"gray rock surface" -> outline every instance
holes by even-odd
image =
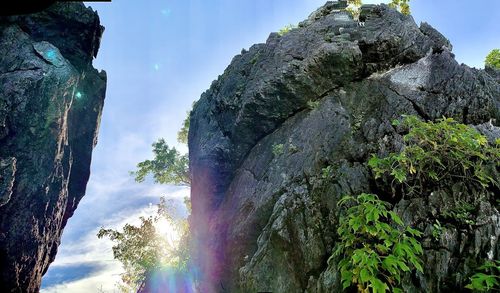
[[[38,292],[42,276],[55,257],[63,229],[84,194],[90,171],[90,163],[92,150],[96,143],[98,126],[104,101],[106,82],[105,72],[99,72],[92,67],[92,61],[97,52],[103,28],[96,13],[81,3],[58,3],[41,13],[0,18],[0,292]]]
[[[498,122],[500,118],[500,85],[490,73],[458,64],[454,59],[449,41],[427,23],[417,26],[411,16],[405,16],[383,5],[364,7],[360,16],[365,20],[365,26],[358,26],[357,22],[337,21],[334,2],[329,2],[284,36],[272,33],[265,44],[258,44],[236,56],[226,70],[201,97],[191,113],[189,142],[192,183],[192,221],[196,254],[194,258],[201,271],[201,292],[340,292],[339,281],[335,260],[328,262],[336,241],[336,230],[339,214],[336,203],[343,195],[364,192],[380,193],[385,188],[375,181],[365,163],[371,154],[385,155],[401,148],[403,131],[391,125],[391,121],[403,114],[412,114],[430,120],[446,116],[471,125],[479,125],[494,138],[498,136]],[[425,274],[413,274],[404,281],[404,288],[410,292],[451,292],[462,288],[472,267],[485,258],[499,258],[500,215],[493,197],[495,190],[476,206],[471,225],[440,217],[443,211],[453,209],[455,203],[460,202],[460,192],[433,193],[424,198],[392,200],[405,222],[424,231]],[[432,239],[430,228],[437,218],[446,228],[438,240]],[[332,174],[325,176],[321,169],[332,165]]]

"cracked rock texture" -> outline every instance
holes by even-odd
[[[89,176],[92,150],[97,142],[97,131],[105,96],[106,82],[105,72],[99,72],[92,67],[92,61],[97,53],[103,29],[95,12],[80,3],[58,3],[40,13],[0,18],[0,292],[38,292],[42,276],[55,257],[64,226],[73,213],[84,194]]]
[[[335,259],[328,261],[336,242],[336,231],[339,213],[336,203],[343,195],[370,192],[378,193],[385,188],[375,181],[365,163],[373,152],[381,156],[401,149],[403,131],[391,125],[391,121],[403,114],[413,114],[430,121],[445,116],[476,127],[491,139],[500,137],[500,85],[494,71],[480,70],[456,63],[450,42],[427,23],[417,26],[411,16],[405,16],[385,5],[363,7],[361,17],[365,22],[364,27],[337,14],[337,2],[328,2],[297,28],[282,36],[272,33],[266,43],[255,45],[236,56],[226,70],[201,97],[191,113],[189,142],[192,183],[192,221],[196,254],[194,258],[200,268],[200,292],[341,292]],[[494,196],[498,196],[498,190],[492,190],[476,202],[468,223],[441,215],[454,210],[467,195],[459,187],[441,192],[432,192],[423,197],[392,200],[405,223],[426,231],[423,238],[425,274],[413,273],[404,280],[403,288],[409,292],[459,292],[474,268],[486,258],[499,258],[500,214]],[[432,225],[438,218],[444,228],[437,238],[432,236]],[[322,168],[332,166],[334,174],[326,179],[322,174]]]

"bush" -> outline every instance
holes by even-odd
[[[409,4],[410,0],[391,0],[391,1],[388,5],[393,8],[398,10],[402,13],[406,15],[408,15],[411,13]],[[361,0],[348,0],[348,3],[350,6],[347,10],[354,15],[354,16],[359,15],[359,7],[363,4]]]
[[[376,179],[389,175],[393,178],[392,183],[403,184],[404,190],[410,194],[422,194],[425,188],[432,187],[437,184],[441,186],[451,186],[455,182],[461,182],[477,190],[482,190],[492,187],[499,187],[497,170],[500,165],[500,139],[493,145],[489,144],[486,138],[473,128],[457,122],[451,118],[443,118],[435,122],[424,122],[413,116],[406,116],[401,124],[409,129],[409,133],[404,136],[405,146],[401,153],[391,154],[385,158],[380,158],[373,154],[368,163],[375,174]],[[396,120],[392,124],[401,125],[400,121]]]
[[[379,199],[376,195],[363,193],[355,198],[350,196],[345,197],[339,201],[339,206],[346,206],[350,203],[355,203],[347,209],[346,215],[341,217],[338,230],[339,240],[334,256],[342,256],[339,265],[343,290],[355,284],[360,292],[368,292],[369,288],[375,293],[389,291],[394,292],[404,292],[397,286],[400,284],[402,275],[410,271],[412,267],[423,273],[422,263],[419,257],[423,252],[421,245],[416,238],[422,235],[420,231],[404,226],[403,222],[395,212],[388,210],[390,204]],[[399,225],[399,229],[394,227]]]
[[[293,29],[297,28],[297,26],[295,25],[290,24],[288,25],[287,25],[278,31],[278,35],[281,36],[283,36],[288,33]]]
[[[487,261],[483,266],[479,267],[479,272],[473,275],[470,279],[471,282],[465,287],[472,290],[481,291],[500,291],[500,261],[496,260],[494,261]]]
[[[500,70],[500,49],[494,49],[488,54],[485,61],[485,65]]]

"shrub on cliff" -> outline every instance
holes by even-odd
[[[500,291],[500,260],[495,260],[493,261],[487,261],[485,264],[478,268],[478,272],[473,275],[470,279],[470,283],[465,287],[475,291]]]
[[[339,201],[339,206],[348,208],[345,215],[341,217],[338,230],[339,238],[339,243],[334,254],[343,257],[338,265],[340,269],[342,286],[344,290],[353,284],[357,285],[358,292],[369,292],[369,288],[375,293],[390,291],[391,292],[403,292],[399,287],[402,275],[414,268],[423,273],[421,261],[419,257],[423,252],[421,245],[416,238],[422,235],[420,231],[404,226],[403,222],[395,212],[389,210],[390,204],[379,199],[375,194],[362,194],[355,197],[347,196]]]
[[[494,49],[488,54],[485,61],[485,65],[496,69],[500,70],[500,49]]]
[[[490,145],[487,138],[471,127],[457,122],[450,118],[439,119],[435,122],[424,122],[414,116],[405,116],[402,122],[398,120],[394,121],[394,125],[408,130],[408,134],[403,137],[405,144],[401,152],[391,154],[383,159],[373,154],[368,163],[375,175],[375,179],[384,179],[385,183],[391,185],[393,199],[398,187],[404,196],[428,196],[432,191],[451,188],[456,182],[484,198],[497,192],[499,187],[498,172],[500,165],[500,139]],[[339,264],[342,284],[345,289],[356,283],[359,292],[384,292],[388,289],[392,292],[403,292],[398,288],[402,273],[409,271],[411,266],[423,273],[423,269],[419,256],[424,253],[417,238],[423,234],[419,231],[408,227],[403,227],[403,222],[393,211],[389,211],[390,204],[381,200],[374,194],[361,194],[355,198],[348,196],[339,201],[339,205],[347,207],[346,215],[341,216],[338,231],[339,241],[334,255],[341,255],[342,259]],[[491,273],[479,272],[471,276],[471,282],[467,287],[476,290],[489,290],[498,285],[500,281],[495,273],[499,270],[498,263],[488,262],[478,269]],[[478,199],[474,196],[469,196],[461,205],[476,209],[473,205]],[[465,210],[459,209],[451,216],[455,221],[464,220]],[[355,202],[351,207],[347,206],[349,202]],[[464,222],[470,224],[470,219],[466,218]],[[394,228],[395,224],[401,229]]]
[[[452,185],[458,182],[479,192],[485,191],[489,188],[499,188],[498,168],[500,167],[500,139],[494,144],[489,144],[487,138],[472,127],[459,123],[451,118],[438,119],[437,122],[424,122],[414,116],[406,116],[401,124],[400,120],[392,121],[394,125],[408,128],[409,132],[403,137],[406,147],[399,153],[393,153],[383,159],[373,155],[368,163],[374,172],[376,179],[382,178],[390,181],[394,189],[399,184],[403,193],[410,195],[422,195],[430,191]]]
[[[392,0],[389,4],[389,6],[398,10],[402,13],[406,15],[408,15],[411,13],[409,4],[410,0]],[[363,4],[361,0],[348,0],[348,4],[352,5],[354,7],[359,7]]]

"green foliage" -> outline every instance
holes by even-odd
[[[406,15],[408,15],[411,13],[409,4],[410,0],[392,0],[389,4],[389,6],[398,10],[402,13]],[[363,4],[361,0],[348,0],[348,4],[351,6],[347,9],[350,13],[352,13],[355,18],[359,15],[359,7]]]
[[[423,251],[421,245],[416,238],[422,235],[420,231],[404,226],[403,222],[395,212],[389,210],[390,204],[379,199],[375,194],[361,194],[355,198],[350,196],[345,197],[338,202],[340,207],[346,206],[351,203],[347,210],[346,215],[341,216],[338,230],[339,240],[334,255],[342,257],[339,264],[343,289],[348,288],[352,285],[357,285],[358,292],[372,292],[376,293],[389,291],[394,292],[403,292],[399,287],[402,275],[414,268],[423,273],[421,258]]]
[[[300,151],[298,147],[291,143],[288,146],[288,151],[289,149],[290,153],[296,153]]]
[[[404,136],[405,148],[398,154],[391,154],[385,158],[380,158],[373,154],[368,163],[375,174],[376,179],[388,175],[394,178],[392,182],[404,185],[409,194],[416,193],[422,193],[425,186],[432,186],[437,183],[451,186],[453,182],[461,181],[471,187],[476,187],[481,190],[494,186],[499,187],[497,170],[500,165],[500,145],[498,141],[494,146],[490,145],[485,137],[471,127],[458,123],[451,118],[443,118],[435,122],[424,122],[413,116],[404,116],[403,126],[409,128],[409,133]],[[400,121],[396,120],[392,124],[401,125]]]
[[[98,238],[108,237],[115,245],[112,247],[114,258],[120,261],[123,265],[125,272],[122,276],[122,286],[124,290],[128,289],[137,290],[145,281],[148,273],[158,269],[168,267],[178,271],[186,271],[189,258],[188,244],[189,240],[189,227],[186,219],[177,219],[173,215],[173,206],[162,197],[155,216],[146,217],[140,217],[140,224],[137,226],[129,224],[124,225],[122,233],[117,230],[101,228],[97,234]],[[157,224],[162,219],[169,223],[180,236],[178,243],[172,244],[156,230]]]
[[[320,103],[319,99],[318,101],[315,101],[309,100],[307,103],[308,108],[312,110],[312,109],[316,109],[319,105]]]
[[[297,26],[295,25],[289,24],[287,25],[281,29],[279,30],[278,34],[279,36],[283,36],[288,33],[293,29],[297,28]]]
[[[462,200],[460,200],[449,210],[445,211],[442,213],[443,217],[463,224],[471,225],[475,224],[475,221],[472,213],[475,209],[475,206]]]
[[[330,165],[322,169],[322,178],[325,179],[329,179],[333,177],[334,173],[334,167]]]
[[[284,145],[282,144],[273,144],[272,147],[272,151],[274,155],[274,156],[278,156],[283,154],[284,152]]]
[[[500,291],[500,261],[495,260],[493,261],[488,261],[478,269],[480,271],[473,275],[470,279],[470,283],[465,287],[475,291]]]
[[[175,184],[190,185],[189,168],[189,160],[187,155],[182,155],[174,148],[170,148],[166,143],[164,139],[160,139],[152,145],[153,147],[154,159],[141,162],[137,165],[138,170],[134,172],[131,172],[137,182],[143,182],[148,174],[152,174],[155,182],[163,184]]]
[[[411,13],[409,4],[410,0],[391,0],[391,3],[389,3],[389,6],[393,8],[398,9],[401,13],[405,15],[409,15]]]
[[[488,54],[485,61],[485,65],[496,69],[500,69],[500,49],[494,49]]]
[[[434,240],[438,241],[440,238],[443,231],[443,228],[440,222],[436,218],[435,222],[432,227],[432,235],[434,239]]]
[[[178,131],[177,136],[177,140],[181,143],[187,144],[188,142],[188,136],[190,124],[190,111],[189,113],[188,111],[187,116],[183,122],[182,128]]]

